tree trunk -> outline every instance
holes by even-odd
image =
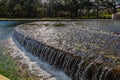
[[[116,7],[115,0],[113,0],[113,13],[116,13]]]

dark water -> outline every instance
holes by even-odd
[[[29,22],[30,21],[0,21],[0,40],[4,40],[10,37],[12,32],[14,31],[15,26],[17,26],[17,25]]]

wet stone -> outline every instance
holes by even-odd
[[[37,31],[39,31],[39,38],[37,33],[32,30],[32,26],[28,26],[31,28],[24,31],[24,35],[22,31],[21,33],[22,27],[19,27],[14,34],[13,33],[15,39],[22,45],[24,40],[24,45],[25,49],[32,53],[32,54],[37,56],[43,60],[46,61],[52,65],[56,66],[57,68],[62,70],[67,74],[73,78],[71,79],[77,80],[81,80],[82,77],[83,79],[84,80],[119,80],[120,78],[120,70],[117,66],[117,68],[111,68],[113,61],[114,61],[113,58],[108,58],[108,56],[112,55],[116,56],[120,56],[119,53],[119,48],[117,47],[119,42],[117,41],[120,39],[120,35],[115,34],[101,30],[91,29],[88,27],[70,26],[71,25],[64,27],[60,28],[54,27],[46,28],[48,27],[36,27]],[[75,52],[75,51],[79,51],[81,52],[76,52],[80,54],[77,54]],[[80,53],[85,54],[81,56]],[[34,74],[37,71],[33,71]],[[64,32],[64,35],[61,34]],[[117,65],[115,62],[114,65]],[[26,36],[26,38],[23,37]]]

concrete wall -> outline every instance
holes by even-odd
[[[113,14],[112,17],[113,20],[120,20],[120,13],[116,13],[118,14]]]

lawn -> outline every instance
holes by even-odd
[[[22,69],[21,68],[21,64],[19,63],[9,55],[7,55],[8,52],[7,51],[8,49],[2,45],[0,43],[0,74],[10,79],[11,80],[38,80],[38,78],[34,76],[28,75],[28,72]]]

